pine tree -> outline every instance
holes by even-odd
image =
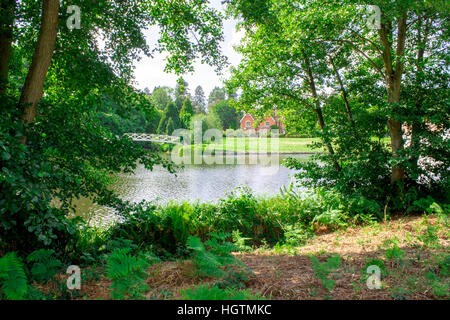
[[[208,103],[208,107],[210,107],[220,101],[225,100],[225,94],[223,90],[219,87],[215,87],[211,92],[209,96]]]
[[[172,118],[168,118],[170,119],[168,120],[165,133],[168,135],[170,135],[174,132],[175,128],[174,122]]]
[[[184,128],[188,128],[190,123],[190,121],[194,113],[194,111],[190,99],[185,99],[183,106],[180,112],[180,119],[181,123]]]
[[[199,84],[195,90],[195,94],[194,96],[193,103],[195,111],[195,113],[206,113],[206,99],[205,94],[202,87]]]
[[[166,133],[166,130],[169,119],[171,118],[174,124],[174,127],[180,127],[179,114],[175,105],[172,101],[167,106],[162,116],[158,126],[157,132],[158,134],[162,134]]]

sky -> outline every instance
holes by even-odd
[[[155,86],[162,86],[175,87],[178,76],[164,72],[166,54],[162,53],[157,53],[152,57],[144,57],[135,63],[135,75],[136,87],[142,90],[147,87],[152,92]],[[216,74],[213,67],[200,63],[200,60],[193,63],[195,73],[182,75],[184,79],[189,85],[189,89],[192,95],[196,87],[201,84],[207,98],[215,86],[222,87],[222,80],[226,78],[229,74],[227,70],[220,76]],[[222,51],[224,55],[228,57],[229,62],[234,66],[238,65],[241,59],[240,55],[234,51],[233,46],[239,43],[243,35],[243,31],[237,32],[235,27],[237,22],[234,20],[226,20],[223,25],[224,29],[224,36],[225,40],[222,44]],[[155,43],[157,38],[157,27],[145,31],[145,35],[149,44]],[[221,0],[212,0],[212,5],[217,9],[222,9]]]

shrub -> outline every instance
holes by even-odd
[[[313,220],[313,223],[315,223],[319,226],[322,226],[329,227],[332,229],[343,228],[348,226],[346,225],[348,225],[346,221],[348,218],[345,213],[338,209],[328,209],[328,210],[321,214],[316,216]]]
[[[174,254],[178,252],[179,248],[185,247],[187,239],[194,229],[193,208],[187,203],[182,204],[169,204],[163,207],[149,206],[146,207],[137,205],[133,207],[132,212],[127,214],[124,221],[113,226],[110,231],[112,238],[118,238],[127,239],[139,246],[148,246],[151,244],[156,253],[163,254]]]

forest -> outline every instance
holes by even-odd
[[[449,213],[450,197],[449,2],[442,0],[173,0],[1,0],[0,17],[0,300],[435,300],[450,299]],[[265,180],[248,165],[176,165],[170,157],[172,150],[239,154],[244,158],[262,154],[257,144],[267,140],[267,134],[247,135],[240,124],[245,113],[255,118],[255,128],[276,112],[287,130],[279,135],[279,125],[266,125],[282,156],[274,174]],[[135,62],[144,56],[151,58],[159,54],[167,56],[164,71],[177,76],[177,82],[139,90],[135,80]],[[222,140],[177,145],[134,141],[125,133],[142,133],[170,136],[182,128],[195,135],[195,123],[202,123],[201,138],[209,128],[220,132]],[[227,78],[207,93],[199,82],[185,81],[186,74],[195,74],[194,62],[199,60]],[[238,64],[231,64],[222,47],[230,19],[244,36],[234,48],[241,58]],[[80,202],[108,210],[114,218],[104,225],[93,223],[81,210]],[[144,30],[156,27],[155,39],[148,39]],[[132,189],[133,199],[121,189],[123,185]],[[161,189],[150,189],[147,184],[158,182]],[[167,193],[167,201],[156,201]]]

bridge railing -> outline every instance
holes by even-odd
[[[180,138],[181,137],[173,136],[156,134],[138,133],[125,133],[124,135],[128,136],[128,137],[134,141],[145,141],[149,142],[168,143],[177,144],[181,143]]]

